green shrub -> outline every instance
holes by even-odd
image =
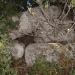
[[[6,17],[0,17],[0,36],[2,33],[2,35],[9,32],[10,30],[16,27],[16,23],[18,22],[13,22],[11,18],[9,19]]]
[[[75,0],[71,0],[72,7],[75,7]]]
[[[5,37],[3,34],[2,38],[4,39],[0,39],[0,75],[17,75],[17,73],[12,67],[11,69],[11,64],[12,60],[11,62],[11,56],[9,46],[8,40],[5,34]]]
[[[64,63],[50,63],[49,62],[45,60],[45,58],[42,57],[39,57],[38,59],[36,59],[35,63],[33,65],[29,71],[29,75],[75,75],[75,69],[73,68],[73,66],[71,66],[71,67],[69,66],[70,64],[68,64],[69,62],[68,60],[65,60],[65,62]],[[60,64],[62,64],[62,66]],[[71,61],[71,60],[70,60]],[[67,62],[67,63],[66,63]],[[72,63],[71,63],[72,64]],[[65,66],[64,66],[65,65]]]

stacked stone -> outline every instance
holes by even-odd
[[[35,62],[36,58],[40,55],[44,55],[48,61],[53,62],[57,62],[59,60],[60,54],[64,54],[64,56],[67,56],[69,58],[74,58],[74,50],[73,48],[71,52],[68,48],[68,46],[63,46],[65,45],[60,44],[60,42],[70,42],[70,43],[74,41],[74,30],[72,26],[73,26],[73,22],[69,21],[65,21],[67,22],[63,21],[63,22],[58,19],[58,16],[59,18],[61,12],[60,8],[59,8],[56,6],[51,6],[49,10],[45,10],[45,12],[44,13],[40,11],[40,8],[39,7],[35,8],[33,8],[33,12],[35,12],[35,14],[33,16],[31,15],[27,12],[23,12],[20,18],[19,23],[20,21],[19,26],[17,30],[14,30],[9,34],[11,39],[15,41],[16,40],[19,42],[15,43],[17,42],[14,42],[14,45],[11,52],[12,52],[12,56],[16,59],[22,58],[22,57],[24,54],[25,51],[25,58],[27,65],[31,65]],[[24,38],[26,34],[27,36],[31,36],[35,37],[32,39],[34,40],[33,44],[31,44],[26,47],[26,44],[23,42],[20,43],[19,40],[16,39],[19,39],[17,38],[22,39],[23,36]],[[26,40],[25,38],[24,41]],[[22,43],[24,44],[21,44]]]

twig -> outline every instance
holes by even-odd
[[[17,69],[27,69],[24,67],[14,67]]]
[[[62,13],[59,18],[60,20],[61,18],[64,14],[65,8],[66,10],[67,3],[68,2],[66,2]]]
[[[50,26],[57,29],[57,28],[53,26],[54,25],[50,23],[48,18],[47,17],[47,16],[44,11],[42,7],[40,6],[39,8],[46,21]]]
[[[69,8],[67,12],[63,18],[60,20],[64,20],[66,16],[67,16],[71,9],[71,6],[69,6]]]

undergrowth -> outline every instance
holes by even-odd
[[[0,75],[17,75],[17,73],[11,66],[12,61],[11,58],[10,50],[9,46],[9,42],[7,41],[9,41],[7,37],[7,34],[4,35],[0,37],[4,39],[0,39]]]
[[[38,60],[37,58],[35,62],[29,71],[29,75],[75,75],[75,73],[74,64],[73,66],[74,62],[72,59],[68,59],[67,57],[67,59],[65,58],[61,59],[61,62],[57,63],[53,63],[55,62],[51,63],[45,60],[45,58],[41,57],[38,58]]]

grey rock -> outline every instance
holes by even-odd
[[[23,34],[17,30],[14,30],[9,33],[9,37],[13,40],[15,40],[17,38],[22,36]]]
[[[25,12],[24,12],[20,18],[19,31],[20,32],[24,34],[27,34],[32,32],[32,26],[29,21],[29,19]]]
[[[45,56],[46,60],[50,62],[58,62],[59,58],[60,58],[60,54],[65,54],[63,55],[69,58],[73,58],[72,54],[66,46],[65,48],[65,46],[58,43],[35,43],[37,44],[32,44],[28,46],[27,47],[25,51],[25,59],[28,66],[32,66],[35,62],[36,58],[37,58],[41,55]]]
[[[33,36],[34,35],[34,41],[37,43],[45,43],[56,42],[60,42],[64,41],[69,42],[74,42],[75,37],[74,30],[75,30],[74,27],[73,22],[65,21],[61,21],[58,19],[57,19],[59,16],[61,12],[60,8],[56,6],[52,5],[53,6],[50,6],[49,10],[44,10],[44,13],[42,13],[41,9],[39,7],[33,8],[33,12],[35,13],[33,16],[31,15],[27,12],[23,12],[21,17],[20,18],[20,23],[18,29],[16,30],[11,31],[10,35],[9,33],[10,37],[10,38],[14,39],[19,38],[25,35],[28,35],[30,32]],[[32,34],[33,31],[34,34]]]
[[[49,11],[48,9],[50,18],[55,19],[57,19],[59,16],[61,12],[61,8],[58,7],[53,5],[51,7],[50,5]]]
[[[17,60],[20,58],[22,58],[22,57],[24,53],[24,45],[16,41],[14,42],[13,43],[11,47],[11,54],[14,59]]]
[[[65,22],[61,22],[58,20],[56,21],[56,20],[52,23],[52,21],[49,23],[52,24],[52,26],[47,23],[47,22],[44,22],[44,20],[42,20],[42,22],[39,21],[39,26],[37,28],[35,32],[35,36],[37,37],[35,38],[35,42],[40,43],[40,42],[43,43],[44,42],[44,43],[49,43],[55,41],[55,42],[62,42],[62,41],[70,42],[73,43],[75,38],[75,34],[74,34],[74,27],[73,27],[73,24],[68,21]],[[53,27],[52,27],[53,26]],[[39,41],[40,40],[40,41]]]
[[[9,33],[10,38],[14,40],[15,39],[23,36],[24,35],[28,35],[26,34],[32,33],[32,29],[33,29],[31,24],[30,23],[28,19],[28,18],[27,14],[26,16],[27,12],[23,12],[20,18],[18,28],[13,30]],[[15,18],[14,16],[12,19]],[[15,21],[14,19],[13,21]]]
[[[19,21],[19,17],[17,16],[12,16],[12,21],[15,22]]]

